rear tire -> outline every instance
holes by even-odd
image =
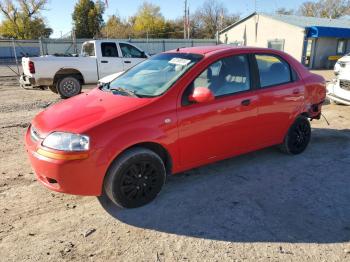
[[[124,208],[136,208],[147,204],[153,200],[160,192],[165,182],[166,174],[166,170],[163,161],[157,154],[150,150],[145,148],[138,147],[129,150],[124,153],[114,161],[107,172],[104,182],[104,192],[109,199],[115,204]]]
[[[289,129],[284,139],[284,142],[280,146],[281,151],[288,154],[294,155],[302,153],[307,147],[310,141],[311,137],[311,128],[309,120],[304,116],[299,116],[294,122]]]
[[[58,94],[64,99],[72,97],[77,95],[80,94],[81,90],[82,90],[82,86],[79,80],[73,76],[67,76],[63,78],[58,80],[56,87]]]

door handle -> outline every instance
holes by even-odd
[[[247,100],[243,100],[241,103],[241,105],[245,106],[249,106],[251,102],[251,100],[249,99],[245,99]]]
[[[130,64],[132,62],[130,61],[126,60],[128,61],[124,61],[124,63]]]
[[[108,61],[104,60],[102,60],[101,63],[110,63]]]
[[[293,94],[299,94],[300,92],[300,90],[298,89],[294,89],[293,92]]]

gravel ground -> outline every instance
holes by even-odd
[[[132,210],[119,210],[111,207],[107,202],[101,201],[102,206],[96,197],[83,197],[54,193],[41,186],[36,180],[24,151],[23,138],[26,128],[35,114],[57,100],[57,95],[47,91],[22,90],[10,78],[0,84],[0,261],[224,261],[350,261],[350,171],[350,107],[331,105],[325,105],[323,111],[330,123],[329,127],[324,120],[312,121],[313,133],[312,142],[304,154],[297,156],[286,156],[273,147],[203,167],[169,178],[165,188],[154,202],[144,207]]]

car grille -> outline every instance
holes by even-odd
[[[339,62],[339,65],[343,68],[345,68],[347,64],[348,63],[343,62]]]
[[[349,90],[350,92],[350,81],[346,80],[340,80],[340,87],[345,90]]]

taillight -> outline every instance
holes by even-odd
[[[28,65],[29,67],[29,71],[31,74],[35,74],[35,67],[34,62],[30,61],[29,61]]]

